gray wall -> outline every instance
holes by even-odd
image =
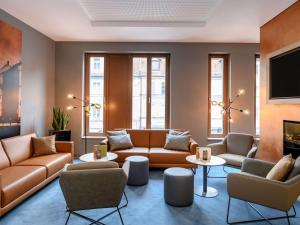
[[[136,52],[164,52],[171,53],[171,128],[178,128],[187,129],[191,131],[193,137],[202,145],[207,144],[208,96],[208,53],[230,53],[231,85],[231,92],[234,96],[238,89],[242,87],[246,89],[246,95],[242,97],[236,102],[236,106],[250,108],[251,115],[247,116],[240,114],[232,114],[235,122],[232,126],[232,131],[245,132],[255,134],[255,128],[254,116],[255,64],[254,56],[259,50],[259,44],[215,44],[199,43],[195,44],[173,43],[121,43],[67,42],[56,42],[55,61],[56,74],[55,83],[56,88],[55,95],[55,99],[56,105],[65,107],[73,102],[65,97],[71,92],[77,96],[82,96],[83,60],[83,56],[84,52],[91,51],[119,53]],[[75,110],[70,112],[71,116],[70,126],[77,153],[83,153],[83,142],[80,138],[81,134],[81,114],[80,110]],[[89,151],[92,145],[100,140],[89,139]]]
[[[21,133],[26,134],[34,131],[40,135],[44,135],[50,127],[52,116],[52,108],[54,104],[54,91],[55,69],[55,42],[44,35],[38,32],[29,26],[13,17],[0,9],[0,19],[14,26],[22,31],[22,77],[21,100]]]

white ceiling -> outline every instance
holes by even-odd
[[[281,12],[297,0],[0,0],[0,8],[19,19],[56,41],[112,41],[149,42],[216,42],[259,43],[259,27]]]

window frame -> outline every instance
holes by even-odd
[[[102,53],[90,53],[86,52],[84,56],[84,66],[85,64],[84,73],[84,100],[86,100],[86,104],[90,104],[89,100],[90,98],[89,92],[90,88],[90,58],[95,57],[103,57],[104,59],[104,97],[104,104],[100,106],[103,107],[103,132],[99,133],[89,132],[90,127],[89,120],[89,115],[86,114],[83,105],[82,106],[82,136],[84,136],[85,130],[84,132],[85,122],[86,124],[86,136],[96,137],[105,135],[106,131],[107,111],[106,103],[107,89],[107,80],[108,82],[107,75],[107,55]]]
[[[256,75],[257,71],[256,64],[256,60],[259,59],[260,63],[261,66],[261,60],[260,55],[258,52],[256,55],[255,53],[254,60],[254,65],[255,77],[254,94],[254,107],[255,111],[254,116],[254,123],[255,131],[254,129],[255,137],[260,137],[260,131],[258,135],[256,131],[257,129],[257,125],[256,123],[257,115],[256,111],[257,107],[256,92],[257,90],[256,86],[257,82]],[[261,75],[259,70],[259,78],[261,78]],[[260,105],[260,101],[259,99],[259,103]],[[261,96],[261,92],[260,95],[258,96]],[[260,128],[260,126],[258,127]],[[260,130],[262,129],[258,129]],[[260,121],[259,122],[260,124]]]
[[[223,138],[227,135],[228,131],[228,122],[229,124],[228,114],[223,114],[223,133],[221,134],[212,134],[211,131],[211,60],[214,58],[222,58],[224,63],[223,70],[223,101],[225,105],[225,108],[228,104],[229,100],[229,93],[228,95],[229,87],[229,54],[209,54],[208,57],[208,127],[207,132],[208,138]]]
[[[165,127],[161,129],[168,129],[170,126],[170,54],[164,53],[166,54],[146,53],[141,53],[139,54],[131,54],[131,106],[133,105],[132,102],[132,79],[133,73],[132,69],[133,63],[133,58],[136,57],[147,58],[147,94],[146,115],[146,129],[152,129],[151,126],[151,105],[152,101],[151,96],[152,84],[151,86],[152,78],[152,66],[151,59],[157,57],[157,58],[161,57],[166,59],[166,64],[165,95]],[[130,121],[131,127],[132,129],[132,106],[131,108],[131,116]]]

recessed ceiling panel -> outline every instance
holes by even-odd
[[[121,26],[130,26],[131,24],[134,26],[165,26],[163,27],[171,26],[203,26],[215,8],[223,0],[151,0],[153,1],[145,0],[116,0],[112,1],[104,0],[79,0],[81,6],[91,21],[93,25],[113,26],[117,24],[113,23],[118,21]],[[159,24],[156,22],[163,22]]]

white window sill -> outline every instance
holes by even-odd
[[[81,136],[81,139],[104,139],[107,137],[105,136],[101,135],[103,136]]]
[[[225,138],[207,138],[208,141],[220,141],[224,139]]]

